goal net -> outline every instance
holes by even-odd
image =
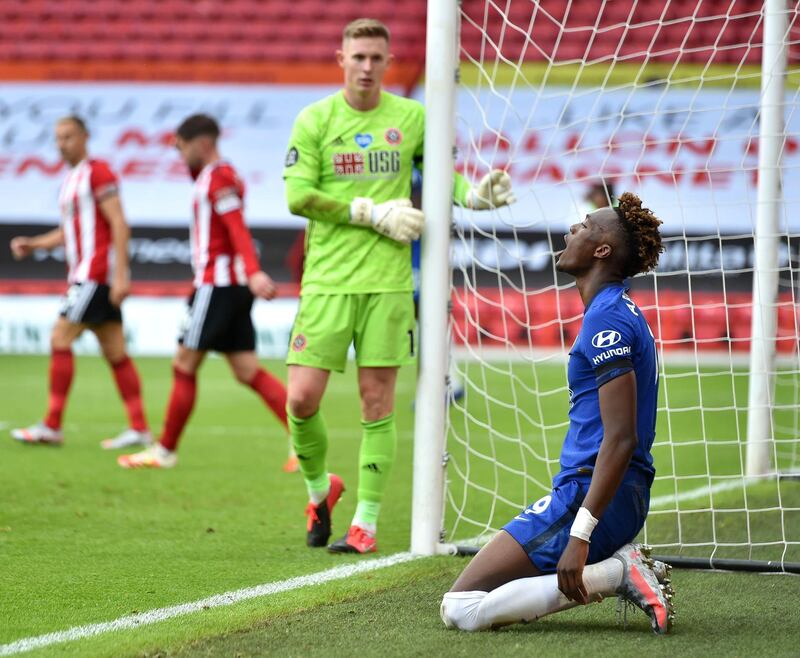
[[[494,167],[511,172],[518,203],[492,212],[456,209],[451,244],[451,404],[447,419],[443,542],[478,546],[514,516],[550,490],[567,424],[568,400],[566,357],[582,321],[583,306],[571,279],[555,271],[552,253],[561,248],[568,226],[624,191],[633,191],[661,218],[666,250],[655,273],[630,280],[631,294],[645,315],[656,338],[660,364],[659,410],[653,454],[657,471],[647,524],[641,538],[666,555],[800,562],[800,360],[798,356],[798,277],[800,238],[800,84],[792,70],[800,61],[800,23],[795,2],[777,13],[785,48],[764,46],[764,3],[752,0],[606,0],[594,3],[556,0],[463,0],[460,11],[461,79],[456,92],[457,168],[474,181]],[[788,55],[788,75],[780,93],[780,192],[758,196],[759,178],[777,173],[764,155],[762,58]],[[768,396],[761,429],[747,428],[753,385]],[[758,237],[770,250],[755,258],[759,205],[775,211],[773,227]],[[754,347],[761,347],[766,362],[750,364]],[[781,61],[765,63],[779,72]]]

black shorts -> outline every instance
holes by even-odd
[[[179,336],[179,343],[189,349],[205,351],[210,350],[221,352],[255,351],[255,332],[251,317],[251,310],[254,298],[248,288],[244,286],[217,287],[210,285],[203,285],[195,290],[189,298],[187,312]]]
[[[120,308],[112,304],[109,298],[109,286],[91,281],[88,281],[71,285],[63,299],[59,314],[72,323],[93,325],[108,322],[122,322],[122,316]]]

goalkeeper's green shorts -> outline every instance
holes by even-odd
[[[357,367],[392,367],[413,363],[416,355],[415,316],[412,292],[389,293],[306,295],[301,298],[300,305],[292,330],[286,364],[307,366],[344,373],[350,344],[354,344]]]

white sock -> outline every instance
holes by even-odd
[[[169,450],[159,443],[157,443],[156,446],[157,453],[160,458],[165,458],[169,457],[173,455],[174,451]]]
[[[366,522],[362,521],[359,521],[354,518],[352,524],[353,525],[358,527],[365,531],[372,536],[376,536],[376,524]]]
[[[351,524],[357,526],[374,536],[376,533],[376,521],[380,511],[381,504],[369,501],[359,501]]]
[[[568,599],[559,591],[557,576],[554,574],[514,580],[488,593],[479,591],[446,593],[442,601],[441,615],[446,627],[470,631],[489,629],[493,626],[536,620],[549,614],[574,607],[578,604]],[[614,594],[622,579],[622,564],[613,557],[599,563],[587,566],[584,570],[583,581],[591,600],[595,601]]]
[[[620,560],[612,557],[598,563],[586,566],[583,573],[583,581],[589,595],[596,594],[605,597],[614,596],[618,587],[621,585],[623,577],[623,566]]]
[[[315,480],[306,480],[306,483],[309,494],[309,499],[314,505],[318,505],[327,498],[330,490],[330,481],[329,474],[326,473]]]

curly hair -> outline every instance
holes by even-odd
[[[615,209],[628,244],[627,259],[623,266],[625,278],[652,270],[656,267],[660,255],[664,250],[659,227],[663,222],[657,218],[651,210],[642,206],[642,201],[638,196],[630,192],[625,192],[620,195],[618,205]]]

